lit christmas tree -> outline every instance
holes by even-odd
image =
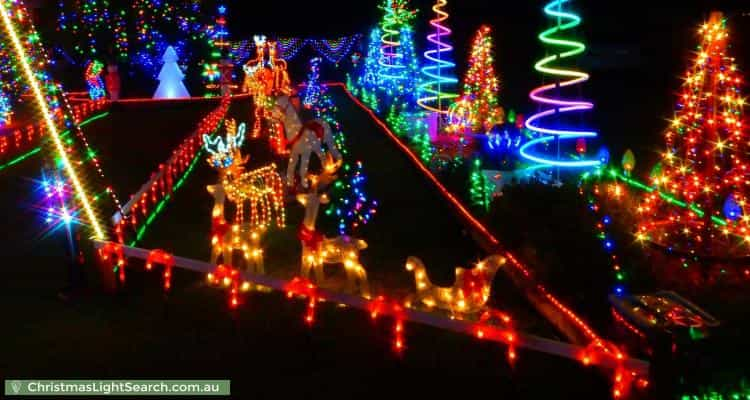
[[[217,96],[221,94],[221,75],[222,73],[220,65],[223,57],[228,50],[230,44],[228,40],[229,36],[229,32],[227,28],[227,7],[221,4],[217,9],[217,14],[215,24],[208,29],[208,35],[209,59],[204,62],[202,75],[204,79],[207,96]]]
[[[377,27],[372,29],[369,38],[368,49],[361,75],[358,80],[359,85],[369,90],[374,90],[379,83],[379,73],[380,67],[379,63],[382,31]]]
[[[319,100],[322,93],[322,87],[320,83],[320,65],[322,61],[321,57],[316,57],[310,60],[310,71],[308,75],[307,85],[305,87],[302,98],[304,107],[309,109],[318,103]]]
[[[482,164],[481,160],[477,158],[472,163],[470,177],[470,181],[469,194],[473,205],[477,207],[481,207],[485,212],[489,212],[492,202],[492,197],[495,187],[495,186],[485,175],[481,168]]]
[[[493,45],[490,26],[483,25],[477,32],[473,41],[469,61],[469,68],[464,78],[462,96],[454,105],[452,113],[461,117],[453,121],[464,127],[476,132],[487,131],[493,126],[502,122],[504,118],[504,113],[498,102],[499,82],[494,69]]]
[[[750,215],[744,212],[748,199],[748,187],[750,180],[747,158],[749,147],[742,113],[744,100],[740,90],[743,80],[731,56],[727,53],[729,36],[725,21],[720,13],[713,13],[710,22],[700,28],[701,43],[693,64],[685,75],[674,118],[666,133],[667,148],[663,155],[660,170],[656,170],[652,177],[654,185],[661,187],[662,195],[655,191],[647,195],[638,209],[640,218],[637,237],[675,250],[683,254],[731,257],[748,255],[747,245],[750,240]]]
[[[418,91],[420,79],[420,74],[417,55],[416,54],[412,28],[409,26],[403,26],[400,31],[401,45],[401,53],[403,56],[403,65],[405,66],[403,82],[399,89],[403,100],[406,98],[405,104],[410,108],[416,103],[418,96]]]
[[[380,7],[385,13],[380,25],[382,33],[379,63],[380,65],[379,78],[381,86],[392,95],[404,93],[405,83],[409,75],[407,62],[402,45],[402,29],[406,27],[411,28],[409,24],[414,18],[416,13],[408,8],[408,0],[385,0]]]
[[[182,81],[185,76],[177,63],[178,59],[176,51],[170,45],[165,52],[162,58],[164,64],[158,76],[160,83],[154,96],[157,99],[167,99],[191,97]]]
[[[424,55],[425,61],[422,69],[423,83],[420,87],[421,96],[418,102],[421,107],[429,111],[447,114],[449,105],[458,96],[455,92],[455,87],[458,82],[457,78],[450,72],[456,67],[452,60],[453,48],[447,39],[451,32],[444,24],[449,14],[442,9],[447,5],[447,0],[438,0],[432,9],[438,16],[429,22],[434,31],[426,37],[433,46],[430,50],[425,51]]]
[[[590,78],[587,73],[570,67],[575,64],[574,58],[584,53],[587,46],[582,42],[578,41],[568,32],[580,26],[582,19],[573,11],[568,8],[572,0],[552,0],[543,9],[552,25],[539,35],[539,39],[546,48],[547,55],[535,63],[535,69],[545,75],[545,80],[550,82],[532,90],[529,97],[539,106],[538,112],[526,119],[525,124],[526,128],[537,136],[520,147],[519,152],[523,158],[537,164],[556,167],[558,183],[560,168],[577,168],[596,167],[600,165],[600,159],[591,157],[588,158],[578,150],[584,150],[587,138],[597,137],[599,133],[582,124],[583,113],[593,109],[595,104],[579,98],[574,91]],[[573,157],[567,156],[575,153]]]

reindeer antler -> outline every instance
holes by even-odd
[[[245,138],[246,130],[246,123],[242,122],[239,126],[235,132],[233,136],[234,139],[232,143],[229,143],[230,149],[239,149],[244,142]]]
[[[211,138],[209,135],[205,134],[203,136],[204,148],[211,156],[220,152],[220,147],[223,146],[223,141],[221,137]]]
[[[243,121],[238,127],[234,119],[228,119],[225,121],[226,133],[226,138],[217,137],[213,138],[207,135],[203,135],[204,146],[209,155],[208,160],[209,164],[218,168],[227,168],[236,162],[235,157],[241,158],[240,148],[245,139],[246,125]]]

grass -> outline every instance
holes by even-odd
[[[17,230],[3,244],[6,254],[14,254],[1,285],[4,325],[0,367],[3,377],[232,377],[232,393],[254,398],[304,396],[347,398],[359,396],[471,396],[490,393],[509,398],[606,398],[609,389],[607,380],[596,370],[583,368],[576,362],[523,351],[516,366],[508,366],[503,347],[417,325],[406,325],[406,352],[399,356],[391,352],[391,322],[384,320],[373,323],[365,313],[324,304],[318,311],[317,324],[308,329],[303,322],[304,302],[287,299],[280,294],[250,294],[237,312],[228,311],[226,293],[206,287],[203,277],[184,271],[176,272],[170,294],[161,292],[159,272],[144,273],[135,264],[130,267],[124,291],[113,297],[94,291],[68,304],[57,300],[56,292],[65,282],[61,243],[35,240],[38,218],[24,208],[8,220]],[[373,281],[382,279],[382,286],[405,287],[413,282],[402,266],[407,254],[423,256],[435,282],[450,283],[453,268],[482,256],[453,219],[447,207],[408,163],[352,105],[338,99],[353,155],[363,160],[369,178],[367,189],[380,203],[380,211],[362,233],[371,246],[363,253]],[[153,110],[137,109],[113,110],[112,118],[88,126],[91,143],[100,153],[106,170],[121,194],[134,192],[198,120],[197,112],[181,109]],[[204,188],[215,181],[217,175],[207,166],[200,164],[144,236],[144,247],[173,249],[177,255],[206,259],[208,255],[207,231],[212,200]],[[512,286],[498,278],[496,299],[533,332],[550,333],[551,328],[527,306]],[[17,208],[19,193],[27,205],[28,179],[38,168],[31,162],[15,167],[0,195],[6,209]],[[296,266],[298,250],[294,233],[288,230],[271,239],[270,250],[290,264],[278,263],[279,271]],[[264,142],[249,144],[253,166],[270,162]],[[249,115],[247,105],[234,104],[231,112],[236,118]],[[288,205],[291,223],[301,218],[301,207]],[[86,271],[91,284],[97,280],[93,268]],[[172,128],[177,123],[185,124],[186,129]]]

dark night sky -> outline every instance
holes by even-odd
[[[674,105],[674,93],[680,86],[679,76],[685,71],[687,61],[696,45],[696,28],[714,8],[725,11],[729,17],[735,54],[742,70],[750,71],[750,1],[702,0],[632,0],[627,2],[612,0],[573,0],[571,6],[583,16],[583,23],[577,33],[590,47],[588,59],[581,61],[581,67],[592,73],[592,80],[585,85],[582,94],[594,100],[597,105],[592,122],[600,128],[605,141],[617,155],[626,147],[633,147],[637,154],[648,154],[661,145],[661,133]],[[493,26],[496,45],[497,70],[501,81],[501,104],[526,112],[534,110],[528,99],[528,91],[540,83],[541,78],[533,69],[533,65],[545,52],[536,38],[541,29],[551,23],[543,17],[544,0],[448,0],[448,10],[451,15],[448,24],[454,32],[451,38],[456,48],[455,58],[461,70],[464,66],[471,36],[481,23]],[[228,0],[229,26],[233,39],[248,39],[258,32],[273,36],[311,36],[332,38],[358,32],[366,33],[380,19],[379,0]],[[410,4],[420,10],[416,28],[418,49],[424,46],[424,32],[433,13],[431,9],[434,0],[412,0]],[[36,0],[39,4],[55,6],[56,0]]]
[[[680,73],[691,48],[695,45],[695,29],[698,23],[707,17],[710,10],[718,8],[733,16],[730,20],[733,26],[750,25],[750,16],[742,18],[738,1],[642,0],[623,1],[605,0],[574,0],[571,6],[581,13],[584,19],[579,33],[592,49],[622,48],[637,52],[643,65],[654,65],[658,68],[642,70],[642,74],[655,74],[671,80]],[[494,27],[499,72],[512,100],[520,101],[529,88],[515,87],[514,81],[526,81],[534,75],[532,64],[544,53],[536,37],[545,23],[542,8],[546,1],[536,0],[448,0],[448,10],[451,15],[448,24],[454,32],[452,39],[457,49],[456,60],[464,60],[473,33],[480,24],[487,23]],[[380,0],[267,1],[263,3],[236,0],[229,2],[232,35],[249,37],[254,33],[262,32],[271,35],[319,36],[334,37],[345,33],[366,32],[379,20],[380,12],[376,7]],[[416,30],[424,32],[431,17],[433,0],[412,0],[411,4],[421,10]],[[740,33],[733,37],[742,66],[743,54],[750,53],[747,31]],[[750,1],[746,0],[744,9],[750,13]]]
[[[711,10],[718,9],[728,14],[734,47],[733,51],[743,70],[750,71],[750,1],[696,0],[634,0],[625,2],[612,0],[575,0],[571,4],[584,18],[578,35],[590,46],[589,61],[602,61],[602,68],[585,67],[592,75],[592,80],[585,86],[583,94],[594,100],[597,106],[592,122],[601,129],[603,139],[617,155],[629,146],[649,159],[655,147],[661,148],[661,132],[665,126],[665,119],[671,116],[677,90],[691,52],[697,44],[696,30],[699,23],[705,20]],[[454,32],[452,39],[457,49],[456,58],[461,69],[473,33],[481,23],[491,24],[495,30],[497,69],[502,83],[501,104],[527,111],[534,109],[528,100],[528,92],[542,79],[531,67],[545,52],[536,38],[542,27],[549,23],[543,16],[542,9],[547,0],[448,0],[448,10],[451,15],[448,24]],[[232,17],[233,31],[260,32],[283,35],[319,35],[331,37],[344,33],[365,32],[377,22],[380,16],[376,0],[359,1],[344,0],[292,1],[264,2],[262,12],[254,2],[237,1],[228,3],[235,14],[241,11],[246,17]],[[412,0],[411,4],[420,9],[416,38],[422,38],[432,11],[433,0]]]

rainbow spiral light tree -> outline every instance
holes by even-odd
[[[392,95],[402,91],[408,78],[408,67],[405,62],[405,57],[402,46],[402,30],[415,17],[415,12],[408,9],[408,0],[386,0],[381,7],[385,13],[381,25],[382,33],[379,63],[380,67],[379,72],[379,78],[381,86]]]
[[[422,69],[422,74],[426,77],[426,81],[419,87],[421,96],[418,100],[418,105],[429,111],[447,115],[449,103],[458,96],[455,92],[445,91],[458,83],[458,79],[449,73],[456,65],[451,59],[450,55],[453,51],[453,47],[443,38],[453,33],[450,29],[443,25],[450,15],[442,9],[447,5],[447,0],[438,0],[433,7],[436,17],[430,21],[430,25],[434,28],[433,32],[427,36],[428,41],[434,44],[434,48],[423,52],[427,63]]]
[[[578,159],[560,160],[560,141],[576,141],[581,138],[592,138],[599,135],[596,131],[571,127],[561,120],[568,120],[579,112],[592,110],[594,106],[592,102],[565,99],[560,97],[560,89],[567,88],[586,82],[589,78],[588,73],[552,65],[554,62],[582,54],[586,49],[585,44],[560,36],[562,32],[572,29],[580,25],[582,19],[577,15],[562,8],[572,0],[554,0],[545,6],[544,11],[546,15],[556,20],[556,25],[540,34],[539,38],[544,44],[556,47],[557,51],[537,62],[534,68],[539,72],[555,77],[556,82],[536,88],[530,94],[530,98],[540,105],[541,111],[529,117],[526,121],[526,128],[541,136],[529,141],[520,148],[521,157],[544,166],[568,168],[576,168],[595,167],[601,164],[600,159]],[[557,144],[557,155],[531,151],[543,145],[549,145],[551,141]]]

